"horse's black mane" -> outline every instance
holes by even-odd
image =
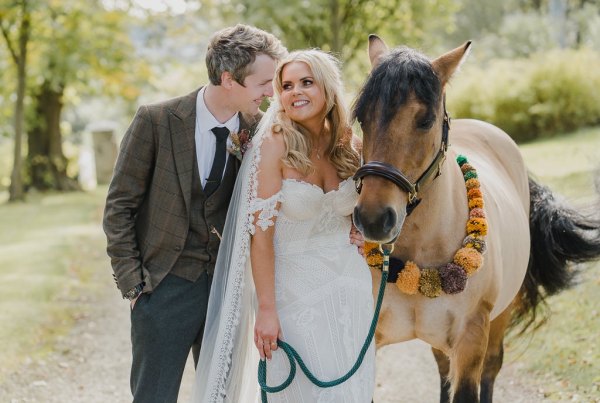
[[[430,62],[425,56],[410,48],[401,47],[391,51],[371,73],[354,104],[353,115],[359,122],[364,123],[377,116],[374,112],[380,111],[378,129],[382,131],[386,130],[397,111],[407,100],[412,91],[419,101],[427,107],[427,120],[433,120],[440,95],[440,82],[432,67]]]

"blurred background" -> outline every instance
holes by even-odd
[[[13,174],[13,190],[3,198],[22,199],[27,190],[68,190],[89,184],[89,166],[79,167],[80,147],[90,145],[85,132],[111,130],[118,137],[124,130],[138,105],[189,92],[207,81],[204,54],[208,39],[214,30],[239,22],[252,24],[276,34],[289,49],[316,47],[333,52],[342,59],[349,100],[367,76],[366,35],[376,32],[392,46],[404,44],[418,48],[433,57],[470,39],[474,41],[473,51],[464,73],[449,92],[449,108],[454,117],[476,117],[498,125],[521,143],[600,123],[600,0],[382,0],[329,0],[290,2],[283,5],[277,0],[225,1],[143,0],[0,0],[0,78],[0,191],[9,190]]]
[[[473,39],[472,53],[448,88],[448,108],[452,118],[479,118],[501,127],[520,145],[532,173],[575,204],[595,198],[594,184],[600,153],[600,0],[322,0],[308,1],[252,0],[0,0],[0,339],[5,347],[0,354],[0,387],[18,371],[57,351],[59,343],[79,321],[89,318],[89,307],[108,297],[112,304],[124,304],[116,299],[100,223],[105,194],[120,140],[139,105],[185,94],[208,82],[203,58],[210,35],[217,30],[239,22],[254,25],[276,34],[290,50],[314,46],[335,53],[342,60],[349,103],[368,75],[367,35],[375,32],[391,46],[405,45],[417,48],[432,58]],[[568,400],[583,396],[583,401],[600,401],[600,349],[592,337],[600,332],[597,290],[600,283],[599,264],[588,266],[577,290],[550,300],[557,317],[523,345],[515,342],[514,358],[529,362],[522,370],[549,385],[539,392],[540,399]]]

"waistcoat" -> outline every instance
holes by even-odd
[[[219,237],[223,231],[227,211],[232,194],[239,165],[238,161],[234,155],[229,155],[227,160],[226,169],[221,184],[208,198],[204,193],[199,176],[196,157],[194,157],[194,165],[192,181],[191,200],[189,215],[189,228],[185,244],[181,254],[175,263],[170,273],[191,281],[195,281],[205,271],[212,275],[220,242]]]

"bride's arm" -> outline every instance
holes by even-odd
[[[253,276],[258,302],[258,309],[254,332],[254,341],[262,359],[271,357],[271,351],[277,349],[276,342],[280,334],[280,325],[276,309],[275,298],[274,247],[273,243],[274,227],[280,200],[282,181],[282,167],[281,158],[286,149],[281,135],[266,136],[261,145],[261,157],[258,169],[257,204],[255,215],[255,232],[251,241],[251,259]]]

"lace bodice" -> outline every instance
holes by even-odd
[[[347,244],[351,225],[351,215],[357,198],[352,179],[350,178],[341,182],[338,188],[325,193],[321,188],[310,183],[292,179],[284,179],[280,193],[282,197],[275,230],[274,242],[276,254],[283,247],[289,247],[291,243],[301,241],[303,250],[311,249],[310,244],[332,236]]]

